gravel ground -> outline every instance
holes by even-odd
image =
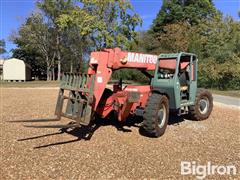
[[[216,105],[211,116],[208,120],[200,122],[189,121],[182,119],[177,120],[173,118],[164,136],[160,138],[149,138],[144,136],[139,133],[139,124],[130,123],[122,129],[117,128],[115,123],[103,122],[99,123],[92,129],[92,136],[86,137],[83,131],[78,129],[66,132],[62,132],[58,129],[45,129],[27,128],[22,125],[27,124],[65,124],[68,122],[65,118],[62,122],[40,123],[9,123],[8,121],[53,117],[54,108],[57,94],[57,89],[50,90],[46,89],[37,90],[31,89],[1,89],[1,119],[0,123],[1,131],[1,145],[0,150],[1,156],[0,179],[108,179],[145,179],[192,179],[196,176],[182,176],[180,173],[180,165],[181,161],[195,161],[202,165],[206,165],[208,161],[217,165],[235,165],[239,173],[235,176],[223,176],[213,175],[207,177],[211,179],[240,179],[240,114],[238,109],[223,107]]]

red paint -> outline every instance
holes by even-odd
[[[94,89],[94,97],[93,110],[97,112],[100,116],[105,117],[114,109],[118,114],[118,118],[120,121],[125,120],[127,116],[135,111],[136,107],[145,107],[146,102],[149,95],[150,89],[150,85],[142,86],[137,86],[129,85],[125,87],[121,88],[113,88],[115,90],[111,96],[107,98],[100,102],[102,95],[110,79],[112,74],[112,70],[116,70],[122,68],[129,68],[145,70],[155,70],[155,64],[157,60],[157,56],[153,55],[138,53],[131,53],[123,51],[118,48],[113,49],[105,49],[102,51],[96,52],[92,52],[89,64],[88,74],[96,74]],[[137,102],[128,102],[128,98],[132,91],[139,92],[140,96]]]

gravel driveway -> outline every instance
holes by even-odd
[[[181,161],[194,161],[205,166],[209,160],[212,164],[223,165],[235,165],[239,173],[231,178],[240,179],[240,116],[239,109],[222,107],[216,105],[211,116],[208,120],[200,122],[196,122],[172,117],[170,124],[164,136],[160,138],[149,138],[144,136],[139,133],[139,123],[127,123],[123,128],[119,128],[117,123],[113,123],[108,120],[99,122],[91,129],[92,135],[86,136],[87,129],[77,129],[67,132],[56,129],[47,129],[25,128],[23,124],[33,125],[34,124],[65,124],[68,122],[65,118],[62,122],[40,123],[9,123],[8,121],[53,117],[54,108],[57,95],[57,89],[44,89],[40,90],[26,89],[1,89],[1,117],[0,125],[1,129],[1,145],[0,150],[1,154],[0,179],[105,179],[107,178],[114,179],[118,178],[123,179],[155,178],[153,179],[192,179],[196,176],[182,176],[180,173],[180,165]],[[213,179],[229,179],[229,176],[214,175],[207,177]]]

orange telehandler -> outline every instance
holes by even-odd
[[[68,128],[77,127],[83,125],[87,126],[95,116],[106,117],[113,111],[116,113],[119,121],[124,121],[130,115],[143,116],[143,127],[149,134],[158,137],[164,134],[166,128],[168,123],[169,109],[177,110],[179,115],[186,114],[192,118],[198,120],[202,120],[208,118],[212,110],[212,96],[207,90],[201,89],[197,89],[197,59],[196,55],[190,53],[162,54],[159,56],[148,54],[122,51],[119,47],[112,49],[105,49],[101,51],[92,52],[90,57],[88,70],[88,74],[80,74],[64,73],[61,81],[60,88],[55,111],[58,120],[64,117],[74,120],[75,122],[63,127]],[[107,85],[111,78],[113,71],[117,70],[122,68],[127,68],[138,69],[149,78],[149,85],[123,85],[121,81],[108,89]],[[155,71],[154,75],[150,75],[149,71]]]

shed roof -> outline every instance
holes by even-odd
[[[4,61],[4,59],[0,59],[0,65],[3,65]]]
[[[5,59],[5,63],[7,61],[22,61],[27,67],[31,68],[31,66],[23,61],[23,60],[15,58],[11,58],[6,60]]]

